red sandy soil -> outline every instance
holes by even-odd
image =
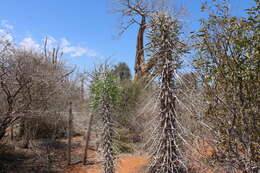
[[[148,158],[146,156],[134,155],[130,155],[126,156],[119,156],[119,158],[116,164],[116,173],[138,173],[143,167],[147,166],[148,162]],[[80,164],[69,167],[66,171],[65,169],[64,173],[102,173],[102,166],[99,164],[84,166]],[[197,160],[206,159],[211,156],[212,156],[214,152],[215,152],[213,148],[208,145],[204,142],[200,141],[199,144],[199,148],[201,149],[200,153],[202,154],[191,153],[191,156]],[[73,138],[73,143],[77,143],[80,147],[75,148],[73,152],[72,150],[72,155],[77,156],[82,159],[83,154],[84,144],[84,140],[82,136],[79,137],[77,137]],[[190,165],[193,168],[198,172],[209,173],[224,173],[223,170],[215,168],[216,169],[210,168],[205,168],[205,165],[201,165],[197,163]],[[88,161],[95,163],[97,154],[94,150],[89,150],[89,156]]]
[[[119,160],[117,168],[117,173],[136,173],[143,167],[147,165],[148,161],[145,157],[139,156],[126,156],[128,157],[123,157],[120,159]]]
[[[143,166],[147,165],[147,159],[141,156],[125,156],[121,158],[120,158],[117,165],[116,172],[117,173],[137,173]],[[68,169],[65,173],[102,173],[101,166],[99,165],[88,166],[84,166],[80,165],[81,166],[75,166]]]
[[[116,164],[116,173],[137,173],[143,166],[147,165],[148,161],[146,157],[140,156],[136,156],[130,155],[132,156],[121,156],[118,160]],[[102,173],[102,168],[100,164],[89,165],[87,166],[82,165],[78,164],[79,165],[74,165],[69,167],[68,169],[63,172],[65,173]],[[73,137],[73,144],[76,144],[80,147],[75,148],[72,152],[72,157],[75,156],[82,158],[83,156],[84,143],[85,143],[83,136]],[[89,156],[87,161],[96,162],[96,158],[97,154],[96,152],[92,150],[88,150]]]
[[[76,166],[74,166],[65,171],[65,173],[102,173],[100,168],[99,166],[95,166],[87,167],[80,165]]]

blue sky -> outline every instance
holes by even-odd
[[[0,13],[0,33],[4,31],[18,44],[25,47],[31,46],[36,49],[40,49],[44,37],[50,37],[50,45],[62,45],[66,53],[64,59],[70,64],[75,64],[81,69],[88,69],[92,66],[94,62],[98,62],[105,58],[110,57],[112,64],[123,61],[128,63],[132,70],[134,65],[136,35],[137,27],[135,26],[132,27],[118,39],[112,38],[118,31],[117,27],[118,21],[118,15],[107,12],[111,9],[111,0],[1,0]],[[187,13],[184,19],[186,32],[199,28],[198,19],[204,16],[200,10],[201,0],[176,0],[177,7],[181,5],[186,8]],[[231,7],[235,15],[243,15],[242,10],[250,7],[254,4],[252,0],[231,0]]]

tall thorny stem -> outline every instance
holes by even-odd
[[[184,166],[182,160],[180,146],[181,148],[181,141],[179,138],[179,130],[177,122],[176,105],[176,91],[174,74],[180,65],[180,57],[185,51],[181,42],[179,38],[179,34],[180,27],[177,20],[165,14],[159,14],[153,17],[151,24],[151,30],[149,36],[150,43],[149,45],[152,56],[158,56],[158,61],[153,71],[154,73],[158,74],[160,81],[160,91],[159,95],[160,103],[159,123],[157,133],[154,140],[155,144],[155,151],[153,154],[153,158],[149,169],[149,173],[173,173],[184,172]]]
[[[113,142],[113,134],[112,115],[113,109],[117,99],[118,91],[119,91],[117,86],[116,79],[116,78],[112,72],[106,64],[105,66],[101,66],[101,67],[98,71],[94,73],[94,78],[91,89],[92,95],[93,108],[99,111],[102,117],[103,126],[102,137],[102,144],[104,160],[103,164],[104,170],[105,173],[113,173],[115,172],[114,163],[114,154],[112,146]]]
[[[103,101],[102,106],[102,114],[103,114],[102,118],[104,127],[103,128],[102,138],[103,142],[102,144],[103,146],[103,152],[105,160],[104,164],[103,164],[105,172],[106,173],[114,173],[114,155],[112,147],[113,131],[111,115],[111,109],[110,105]]]

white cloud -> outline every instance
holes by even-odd
[[[10,24],[9,23],[7,20],[1,20],[0,25],[1,23],[1,27],[3,27],[5,29],[9,30],[13,30],[14,27]]]
[[[51,49],[58,46],[60,47],[62,52],[72,57],[84,56],[93,57],[97,56],[97,52],[93,50],[86,47],[76,46],[72,45],[67,39],[63,38],[58,41],[53,37],[49,36],[47,38],[47,48],[50,49]],[[32,37],[27,37],[23,39],[19,44],[20,47],[25,49],[26,50],[34,50],[39,51],[41,47],[40,46]]]
[[[98,54],[95,50],[85,47],[78,45],[71,44],[66,38],[56,39],[55,38],[51,36],[47,36],[47,49],[51,50],[52,48],[59,47],[63,53],[68,55],[72,57],[84,56],[91,57],[96,57]],[[0,20],[0,40],[6,42],[14,42],[14,37],[12,33],[12,32],[14,28],[7,20]],[[24,37],[18,44],[18,46],[26,50],[40,51],[43,47],[43,43],[45,42],[46,38],[42,39],[42,43],[40,43],[36,41],[31,37]]]
[[[61,42],[61,47],[66,47],[70,45],[70,43],[67,39],[63,38],[59,41]]]
[[[86,56],[93,57],[97,56],[97,52],[94,50],[90,49],[86,47],[76,46],[72,46],[70,42],[67,39],[63,38],[60,41],[60,45],[62,50],[64,54],[68,54],[73,57],[82,56]]]
[[[35,51],[39,50],[40,46],[39,44],[34,41],[31,37],[26,37],[28,38],[25,38],[19,43],[20,47],[26,50],[37,50]]]
[[[6,42],[12,42],[13,41],[13,37],[10,33],[3,29],[0,29],[0,40]]]

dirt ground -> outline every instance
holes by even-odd
[[[117,161],[116,173],[136,173],[140,171],[143,167],[147,165],[147,159],[141,156],[125,156],[121,158],[120,158],[118,162]],[[73,166],[64,172],[67,173],[102,173],[101,166],[101,165],[84,166],[81,165],[77,166]]]
[[[116,162],[116,173],[141,173],[148,164],[148,159],[145,155],[141,155],[129,154],[127,155],[120,155]],[[89,150],[89,156],[88,161],[89,161],[94,164],[85,166],[84,167],[81,163],[71,166],[64,171],[64,173],[102,173],[102,168],[101,164],[97,161],[98,156],[97,152],[93,150]],[[84,144],[85,142],[83,136],[78,136],[80,137],[74,137],[73,139],[73,143],[78,145],[77,146],[79,147],[74,148],[72,154],[75,158],[79,158],[81,159],[83,155]],[[195,165],[191,165],[191,166],[195,172],[212,173],[224,173],[222,169],[214,168],[207,168],[202,165],[194,164]],[[212,148],[205,143],[201,142],[199,142],[201,146],[201,152],[204,157],[210,157],[214,152],[213,148]],[[192,153],[191,156],[199,160],[202,159],[207,159],[205,158],[204,158],[200,155]]]
[[[66,146],[67,140],[63,139],[56,142],[53,146],[56,152],[52,157],[55,159],[52,165],[53,171],[58,173],[102,173],[102,167],[101,163],[102,159],[101,153],[96,151],[94,140],[90,141],[90,147],[88,151],[88,165],[82,165],[82,159],[84,154],[85,140],[83,136],[76,136],[72,138],[72,148],[71,157],[72,159],[71,166],[67,167],[66,164]],[[46,166],[46,162],[41,161],[39,158],[33,159],[36,157],[32,151],[30,156],[28,154],[30,150],[17,148],[16,151],[21,151],[15,154],[15,153],[10,154],[5,157],[7,158],[2,158],[2,165],[7,165],[11,168],[5,171],[5,173],[17,173],[18,169],[20,173],[35,173],[36,171],[40,173],[43,172]],[[115,163],[116,173],[143,173],[145,169],[148,165],[148,158],[145,153],[140,154],[121,154],[117,156]],[[201,141],[197,141],[196,147],[200,149],[201,154],[197,153],[192,153],[188,154],[193,158],[197,160],[206,160],[214,154],[214,149],[205,142]],[[189,166],[193,173],[201,173],[199,172],[208,173],[225,173],[222,168],[217,168],[207,167],[199,162],[191,162]],[[0,158],[0,173],[1,171],[1,160]],[[93,135],[91,139],[96,139]],[[23,153],[27,153],[26,155]],[[39,160],[38,162],[35,161]]]
[[[117,159],[116,166],[116,173],[138,173],[141,169],[147,165],[148,161],[146,157],[137,155],[122,155]],[[69,168],[64,171],[64,173],[102,173],[102,168],[100,163],[98,163],[97,156],[98,158],[96,151],[90,150],[88,150],[89,154],[88,161],[95,164],[91,165],[87,165],[85,166],[80,163],[69,167]],[[73,137],[73,143],[75,143],[80,147],[75,148],[72,152],[72,156],[74,156],[74,158],[82,158],[83,156],[84,143],[85,143],[83,136]]]

